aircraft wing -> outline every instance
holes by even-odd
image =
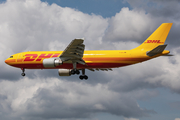
[[[60,58],[63,62],[66,61],[71,61],[72,63],[76,62],[80,64],[84,64],[82,65],[86,64],[84,60],[82,58],[84,53],[85,45],[83,44],[84,40],[85,39],[74,39],[66,48],[60,56]]]
[[[110,68],[98,68],[94,69],[87,69],[94,72],[95,70],[100,71],[100,70],[103,71],[112,71],[112,69]]]

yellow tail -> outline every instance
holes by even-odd
[[[157,46],[162,45],[164,44],[170,30],[173,23],[163,23],[147,38],[141,45],[134,49],[132,50],[151,50],[157,47]]]

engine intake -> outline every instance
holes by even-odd
[[[54,67],[59,66],[63,64],[62,60],[59,58],[47,58],[49,59],[44,59],[43,61],[43,65],[45,68],[49,68],[52,67],[50,68]]]
[[[58,70],[59,76],[71,76],[71,69],[60,69]]]

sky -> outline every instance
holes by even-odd
[[[180,120],[180,61],[180,33],[180,0],[113,0],[28,0],[0,0],[0,67],[0,119],[5,120],[111,120],[167,120]],[[27,51],[59,51],[64,50],[71,41],[76,38],[85,38],[85,50],[125,50],[134,48],[141,44],[150,34],[164,22],[172,22],[173,24],[166,41],[168,45],[166,49],[171,51],[172,57],[159,57],[145,62],[130,66],[119,68],[114,68],[113,71],[98,71],[94,72],[86,70],[86,74],[90,77],[87,81],[83,81],[79,80],[78,76],[62,77],[58,76],[58,70],[25,70],[26,76],[22,78],[20,69],[9,66],[4,63],[5,59],[16,53]]]

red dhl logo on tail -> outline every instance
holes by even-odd
[[[148,41],[144,43],[165,43],[160,41],[160,40],[146,40]]]
[[[27,54],[23,56],[25,56],[24,61],[24,62],[29,61],[41,61],[43,59],[48,58],[57,57],[61,54],[57,53],[54,54],[52,53],[48,54],[40,54],[38,57],[38,54]]]

